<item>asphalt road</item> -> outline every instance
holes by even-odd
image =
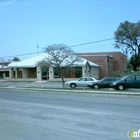
[[[136,130],[140,129],[140,97],[130,96],[119,96],[97,95],[90,94],[68,93],[55,93],[44,91],[33,91],[10,89],[0,89],[0,140],[116,140],[120,139],[123,140],[127,140],[127,131],[133,128]]]

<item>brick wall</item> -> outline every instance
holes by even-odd
[[[77,53],[75,54],[83,57],[99,65],[100,67],[100,78],[111,76],[113,76],[113,73],[117,71],[118,72],[123,72],[124,70],[125,68],[126,70],[127,64],[127,57],[123,54],[120,52],[103,52],[99,53]]]

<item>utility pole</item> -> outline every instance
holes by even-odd
[[[39,46],[37,44],[37,55],[39,54],[39,50],[38,52]]]

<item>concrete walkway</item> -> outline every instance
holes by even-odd
[[[111,89],[107,88],[109,89],[102,89],[96,90],[88,88],[89,87],[83,88],[78,88],[74,89],[68,88],[63,89],[62,87],[62,83],[60,82],[54,82],[42,81],[26,82],[14,82],[2,80],[0,80],[0,88],[7,89],[13,89],[30,90],[34,90],[47,91],[60,92],[64,92],[81,93],[88,93],[105,94],[109,94],[113,95],[111,94],[122,95],[140,95],[140,89],[128,89],[121,91]]]

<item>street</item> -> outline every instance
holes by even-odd
[[[89,94],[71,93],[59,93],[47,91],[18,90],[16,89],[0,89],[0,140],[117,140],[119,139],[124,140],[128,140],[127,133],[132,127],[136,130],[140,129],[140,96],[121,96]]]

